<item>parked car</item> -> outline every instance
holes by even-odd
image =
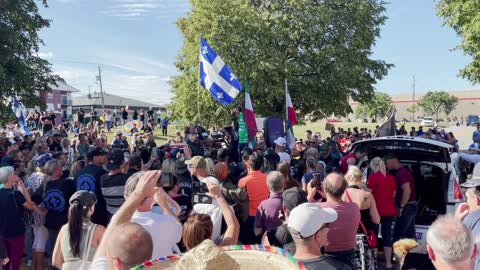
[[[468,115],[466,119],[466,124],[467,126],[472,125],[476,125],[480,123],[479,116],[475,115]]]
[[[457,160],[458,154],[453,152],[452,145],[441,142],[416,137],[396,136],[384,137],[363,140],[352,144],[348,150],[353,152],[355,148],[360,147],[367,150],[367,159],[370,160],[376,157],[383,157],[389,154],[393,154],[397,156],[402,164],[410,170],[414,178],[418,204],[418,210],[415,222],[416,236],[419,247],[412,250],[413,253],[426,254],[426,233],[429,227],[437,217],[448,213],[453,214],[457,204],[463,201],[463,197],[460,187],[460,180],[453,164]]]
[[[435,126],[435,122],[433,117],[427,116],[425,116],[421,121],[420,125],[426,127],[431,127]]]

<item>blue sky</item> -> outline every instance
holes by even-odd
[[[160,104],[167,103],[172,96],[168,82],[169,78],[177,73],[174,63],[182,44],[182,38],[174,22],[179,18],[186,15],[189,10],[188,0],[49,0],[49,8],[41,8],[41,15],[52,20],[51,27],[42,31],[41,36],[47,45],[40,49],[41,56],[51,61],[54,71],[60,75],[71,85],[87,94],[90,85],[92,92],[100,89],[94,79],[98,72],[98,63],[103,64],[102,71],[103,87],[106,92]],[[372,58],[379,58],[395,65],[384,80],[380,81],[376,86],[379,91],[391,93],[411,93],[412,75],[416,75],[416,88],[418,92],[430,90],[464,90],[477,88],[465,80],[458,77],[458,71],[470,60],[459,51],[451,51],[459,40],[452,29],[442,26],[442,20],[435,15],[435,4],[433,0],[392,0],[387,7],[388,19],[376,44]]]

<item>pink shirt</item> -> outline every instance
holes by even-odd
[[[353,249],[356,245],[356,235],[359,224],[360,218],[360,210],[358,206],[354,203],[346,202],[336,203],[330,202],[318,203],[323,208],[333,208],[337,212],[338,216],[337,220],[329,225],[329,229],[327,237],[327,241],[325,247],[325,251],[329,252],[344,251]]]

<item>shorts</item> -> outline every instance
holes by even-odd
[[[45,252],[48,239],[49,239],[49,234],[47,229],[45,226],[41,225],[42,226],[33,226],[34,234],[34,240],[32,248],[35,252]]]

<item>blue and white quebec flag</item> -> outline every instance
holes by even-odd
[[[203,37],[201,37],[200,48],[200,71],[199,75],[200,84],[211,93],[212,96],[219,102],[226,105],[231,104],[242,89],[242,86],[231,70],[216,53],[210,46]]]
[[[18,101],[16,97],[13,97],[12,100],[12,107],[13,111],[17,118],[20,126],[23,128],[25,135],[31,135],[30,129],[28,127],[23,111],[23,105],[22,103]]]

